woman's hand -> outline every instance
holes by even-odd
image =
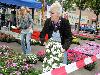
[[[45,39],[44,38],[40,38],[40,44],[41,46],[45,46],[44,43]]]
[[[65,51],[65,49],[62,48],[61,51],[63,54]]]

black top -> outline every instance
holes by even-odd
[[[64,19],[66,18],[61,18],[60,20],[60,24],[58,28],[57,29],[59,30],[61,39],[61,43],[64,49],[68,49],[72,41],[72,37],[71,28],[69,22],[69,20]],[[40,40],[43,44],[45,40],[45,35],[48,34],[48,36],[49,40],[52,36],[52,34],[55,28],[51,20],[51,18],[48,18],[45,22],[44,26],[40,34]]]

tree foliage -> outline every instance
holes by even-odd
[[[43,1],[45,1],[46,4],[50,5],[56,1],[59,1],[65,10],[72,8],[73,7],[72,3],[73,5],[73,0],[64,0],[66,1],[61,0],[37,0],[43,3]]]
[[[88,6],[87,2],[88,4],[88,0],[74,0],[75,3],[78,8],[79,6],[79,9],[83,10],[87,8]]]
[[[75,8],[73,6],[73,2],[74,4],[73,0],[65,0],[63,3],[63,9],[64,7],[65,11],[71,9]]]
[[[79,21],[77,29],[77,33],[79,33],[80,24],[81,14],[81,10],[85,10],[88,6],[87,5],[88,1],[86,0],[73,0],[74,4],[76,4],[76,7],[78,7],[80,11],[79,17]]]
[[[88,4],[89,2],[89,8],[93,10],[96,15],[99,15],[100,13],[100,0],[89,0]]]
[[[46,3],[46,4],[50,5],[56,1],[56,0],[37,0],[43,3],[45,1]]]
[[[94,11],[94,15],[95,13],[97,18],[96,19],[96,29],[97,33],[95,34],[98,34],[97,26],[98,24],[98,16],[100,13],[100,0],[89,0],[89,8],[93,10]]]

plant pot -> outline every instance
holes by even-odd
[[[92,71],[95,67],[96,63],[95,62],[93,63],[89,64],[83,67],[86,69],[90,71]]]

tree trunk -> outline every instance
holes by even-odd
[[[77,27],[77,33],[79,34],[80,25],[81,15],[81,8],[80,10],[79,19],[79,23]]]
[[[34,21],[34,8],[32,8],[32,18]]]

